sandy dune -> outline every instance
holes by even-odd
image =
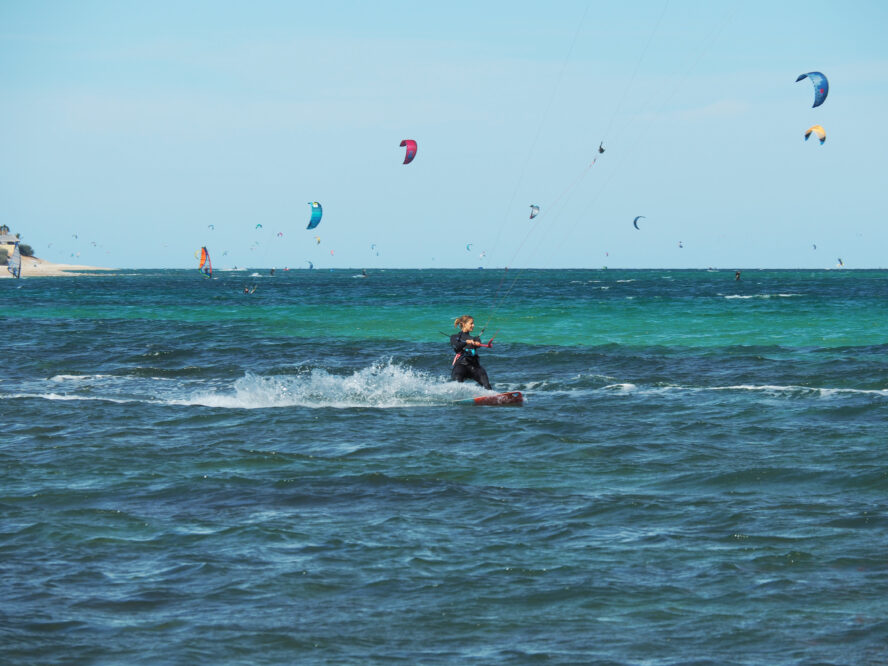
[[[112,269],[82,265],[60,264],[50,262],[34,257],[28,257],[22,256],[22,278],[32,277],[55,276],[62,276],[83,275],[78,271],[93,271],[112,270]],[[5,266],[0,266],[0,278],[13,278]]]

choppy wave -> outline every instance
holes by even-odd
[[[488,393],[473,383],[457,384],[443,377],[387,360],[348,372],[335,372],[326,368],[307,368],[292,374],[261,375],[248,372],[236,380],[210,379],[176,381],[166,376],[148,377],[137,375],[55,375],[48,380],[54,389],[42,391],[36,385],[30,390],[8,392],[4,398],[37,398],[54,401],[82,401],[207,407],[229,409],[260,409],[290,407],[347,409],[358,408],[382,409],[404,407],[447,405],[459,400]],[[826,399],[859,396],[888,398],[888,388],[861,388],[767,384],[698,385],[670,384],[666,385],[621,381],[610,375],[582,373],[566,381],[535,380],[509,388],[522,390],[530,396],[571,399],[596,395],[621,394],[641,396],[658,396],[716,392],[760,394],[767,397],[789,400],[804,398]]]
[[[50,391],[21,391],[8,393],[5,398],[39,398],[56,401],[103,401],[119,403],[140,402],[150,404],[187,405],[235,409],[255,409],[289,407],[328,408],[386,408],[443,405],[459,400],[489,393],[472,383],[458,384],[420,370],[386,360],[350,372],[339,374],[323,368],[307,369],[296,374],[265,376],[249,373],[231,383],[221,380],[176,382],[167,377],[117,376],[101,374],[85,375],[55,375],[48,380],[57,389]]]
[[[47,393],[13,393],[2,397],[9,399],[42,399],[52,401],[81,401],[108,402],[120,404],[144,402],[153,402],[162,405],[164,401],[159,400],[155,401],[140,399],[133,399],[117,398],[106,396],[94,396],[71,394]]]
[[[481,355],[497,390],[523,390],[529,407],[505,411],[444,406],[484,392],[476,385],[447,382],[450,356],[438,330],[466,311],[486,320],[483,302],[497,292],[500,274],[480,270],[465,291],[466,271],[393,271],[391,280],[351,280],[353,270],[277,272],[259,300],[242,298],[244,271],[204,281],[195,271],[49,280],[9,294],[15,334],[6,337],[8,365],[0,377],[0,404],[7,415],[0,444],[0,548],[4,568],[3,663],[56,663],[72,654],[94,663],[258,661],[264,663],[517,662],[630,663],[685,661],[770,663],[790,645],[798,663],[884,663],[885,416],[888,411],[887,273],[746,272],[738,286],[730,273],[642,271],[528,272],[493,317],[499,343]],[[739,293],[772,300],[725,300],[734,285]],[[664,637],[683,644],[664,656]]]
[[[768,394],[773,396],[792,397],[817,397],[826,398],[843,396],[864,395],[888,397],[888,389],[866,389],[823,387],[812,387],[788,385],[752,385],[702,386],[685,386],[679,385],[657,386],[641,386],[631,383],[619,383],[604,386],[600,390],[628,393],[662,394],[666,393],[695,392],[747,392]]]

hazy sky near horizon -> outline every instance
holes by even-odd
[[[840,257],[847,268],[888,267],[883,120],[888,109],[888,48],[881,32],[888,23],[888,4],[877,2],[555,2],[184,2],[129,3],[85,0],[71,3],[20,0],[0,3],[0,218],[44,259],[111,267],[196,268],[195,251],[206,244],[216,267],[416,267],[835,267]],[[809,70],[826,73],[831,87],[825,104],[814,109],[812,83],[794,79]],[[316,231],[305,230],[312,200],[324,206],[324,218]],[[816,123],[826,128],[827,142],[804,141],[804,131]],[[403,165],[405,137],[419,142],[413,164]],[[529,204],[541,206],[540,217],[529,221]]]

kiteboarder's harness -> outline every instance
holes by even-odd
[[[468,356],[475,357],[476,355],[476,347],[473,346],[472,348],[465,348],[463,351],[457,352],[453,359],[452,363],[452,367],[456,365],[459,360],[464,354]],[[477,345],[481,347],[492,348],[492,343],[493,339],[492,338],[485,344]]]

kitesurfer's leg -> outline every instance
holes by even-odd
[[[484,388],[490,390],[491,387],[488,376],[486,372],[482,366],[478,365],[471,368],[471,374],[472,378]]]
[[[465,381],[467,374],[467,366],[459,363],[455,363],[452,368],[451,375],[451,381],[456,381],[461,383]]]

